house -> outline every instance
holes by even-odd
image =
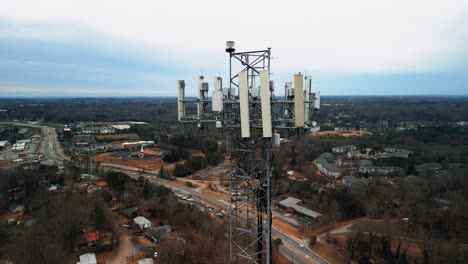
[[[151,227],[151,222],[149,220],[144,217],[140,216],[137,217],[133,219],[134,224],[135,224],[141,229],[145,229]]]
[[[91,232],[84,232],[84,240],[86,243],[88,247],[92,247],[97,245],[99,241],[99,231],[93,231]]]
[[[79,256],[79,262],[76,263],[78,264],[97,264],[97,260],[95,254],[96,253],[87,253]]]
[[[9,210],[14,213],[17,213],[23,211],[24,207],[24,206],[14,203],[11,203],[9,206]]]
[[[400,149],[391,147],[386,147],[385,149],[384,147],[384,152],[383,157],[388,158],[408,158],[413,152],[409,150],[404,149]]]
[[[326,159],[318,157],[315,161],[314,161],[318,168],[323,174],[327,176],[335,179],[339,177],[341,175],[342,171],[339,167],[333,164],[329,163]]]
[[[58,189],[57,185],[51,184],[48,186],[48,191],[54,191]]]
[[[373,161],[365,160],[359,160],[358,163],[359,171],[364,174],[367,173],[376,173],[380,175],[395,175],[400,174],[403,170],[403,169],[399,167],[389,166],[374,166],[372,162]]]
[[[7,141],[0,141],[0,150],[4,149],[5,147],[9,145],[9,142]]]
[[[147,238],[156,243],[165,239],[171,231],[171,227],[170,225],[166,225],[164,226],[154,227],[145,229],[144,233]]]
[[[333,153],[345,153],[349,151],[353,151],[358,149],[357,148],[355,145],[345,145],[341,146],[333,147],[332,150]]]
[[[349,159],[354,158],[358,158],[362,157],[363,154],[362,154],[360,150],[351,150],[353,151],[348,151],[347,154],[347,158]]]
[[[362,180],[357,178],[353,176],[344,176],[343,179],[343,184],[347,185],[349,187],[353,185],[363,183],[363,181]]]
[[[140,260],[139,259],[138,264],[154,264],[154,262],[152,258],[145,258]]]
[[[441,164],[439,163],[423,163],[425,164],[416,165],[415,168],[418,173],[439,173],[443,168]]]
[[[315,219],[319,218],[322,214],[321,214],[306,207],[302,205],[302,201],[299,199],[293,197],[289,197],[279,202],[278,205],[282,207],[288,212],[295,212],[308,217]]]
[[[143,247],[139,249],[143,252],[144,252],[146,257],[157,257],[158,255],[157,250],[156,252],[156,247],[152,246],[146,246],[148,247]]]
[[[141,147],[140,151],[131,153],[132,158],[133,157],[137,157],[142,159],[145,158],[163,158],[166,152],[162,150],[158,149],[159,150],[154,150],[144,149],[142,144]]]
[[[103,181],[98,181],[100,182],[96,182],[95,184],[97,188],[102,189],[107,189],[109,188],[109,184],[108,183]]]
[[[122,214],[128,218],[132,219],[136,217],[137,215],[138,217],[138,207],[133,207],[125,209],[124,209],[122,213]]]

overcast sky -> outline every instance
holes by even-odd
[[[313,76],[313,88],[325,95],[400,95],[429,94],[468,95],[468,0],[407,0],[279,1],[237,0],[160,1],[152,0],[124,1],[92,0],[0,0],[0,96],[176,96],[176,79],[186,79],[188,94],[194,95],[197,75],[202,74],[211,82],[218,73],[227,81],[228,58],[224,50],[226,40],[235,40],[238,51],[272,47],[272,77],[278,86],[286,81],[292,81],[294,73],[299,71]]]

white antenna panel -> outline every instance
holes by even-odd
[[[249,98],[248,87],[247,72],[243,71],[241,72],[240,72],[238,76],[239,80],[239,98],[240,108],[241,130],[241,134],[242,138],[249,138],[250,136],[250,128],[249,105]]]
[[[299,73],[294,75],[294,87],[295,91],[294,93],[295,119],[295,126],[298,127],[304,127],[304,107],[303,80],[303,75]]]
[[[178,80],[178,120],[181,121],[183,117],[184,119],[185,113],[185,84],[184,80]]]
[[[216,112],[220,112],[223,111],[223,92],[221,91],[216,91],[216,90],[212,92],[212,111]]]
[[[256,87],[253,87],[251,90],[251,96],[254,98],[258,98],[260,95],[260,89]]]
[[[260,73],[260,83],[261,101],[262,117],[262,121],[263,137],[267,138],[271,138],[272,136],[271,110],[270,99],[270,89],[269,74],[268,70],[261,70]]]
[[[221,88],[222,84],[222,80],[221,77],[214,77],[214,90],[212,93],[212,111],[217,112],[221,112],[223,109],[223,91]]]
[[[199,76],[198,80],[197,93],[197,98],[198,100],[202,100],[203,98],[202,85],[203,87],[204,78],[203,76]],[[197,105],[197,115],[198,117],[201,116],[203,107],[201,102],[198,102]]]
[[[313,108],[317,110],[320,109],[320,91],[316,91],[318,92],[312,93],[313,101]]]

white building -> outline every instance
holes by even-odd
[[[352,151],[357,150],[357,147],[353,145],[345,145],[341,146],[333,147],[332,150],[333,153],[345,153],[349,151]]]
[[[139,216],[135,218],[134,218],[133,222],[137,225],[138,225],[140,229],[145,229],[151,227],[151,222],[147,219],[145,217]]]
[[[95,254],[96,253],[87,253],[79,256],[80,261],[76,263],[79,264],[97,264],[97,260]]]

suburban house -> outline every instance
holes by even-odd
[[[443,168],[441,164],[439,163],[423,163],[425,164],[416,165],[415,168],[418,173],[439,173]]]
[[[100,181],[95,183],[96,188],[101,189],[109,189],[109,185],[108,183],[103,181]]]
[[[352,151],[357,150],[357,147],[353,145],[345,145],[341,146],[333,147],[332,150],[333,153],[345,153],[349,151]]]
[[[141,229],[145,229],[151,227],[151,222],[149,220],[144,217],[140,216],[137,217],[133,219],[134,224],[135,224]]]
[[[85,242],[88,247],[93,247],[97,245],[99,241],[99,231],[84,231],[83,237]]]
[[[145,258],[140,260],[139,259],[138,264],[154,264],[154,262],[152,258]]]
[[[163,225],[165,226],[153,227],[152,227],[145,229],[144,233],[147,238],[156,243],[165,239],[171,231],[171,226],[169,225]]]
[[[396,175],[401,173],[403,168],[391,166],[374,166],[372,162],[373,161],[365,160],[359,160],[358,163],[359,171],[364,174],[367,173],[369,174],[374,173],[381,175]]]
[[[384,152],[383,157],[390,158],[408,158],[413,152],[409,150],[403,149],[394,148],[390,147],[386,147],[385,149],[384,147],[385,154]]]
[[[97,260],[95,254],[96,253],[87,253],[79,256],[79,262],[76,263],[78,264],[97,264]]]
[[[340,168],[337,166],[328,162],[328,160],[319,157],[314,161],[318,168],[323,174],[327,176],[335,179],[339,177],[340,176],[342,172],[341,168]]]
[[[289,197],[279,202],[278,205],[282,207],[287,211],[289,212],[298,213],[304,216],[310,217],[316,220],[323,214],[321,214],[308,208],[304,206],[303,207],[303,202],[299,199],[293,197]]]
[[[346,186],[351,186],[356,184],[365,183],[360,179],[359,179],[354,176],[344,176],[343,179],[343,184],[348,185]]]
[[[11,203],[9,206],[9,210],[14,213],[18,213],[22,211],[23,211],[24,208],[25,207],[16,203]]]
[[[348,159],[355,158],[359,158],[363,156],[363,153],[362,155],[361,150],[351,150],[353,151],[348,151],[347,153],[347,157]]]
[[[138,207],[130,207],[132,208],[127,208],[123,210],[122,214],[128,218],[132,219],[136,217],[137,215],[138,217]]]

